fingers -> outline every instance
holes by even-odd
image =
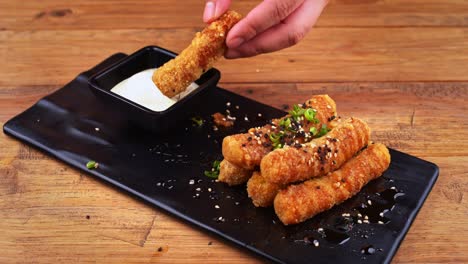
[[[304,0],[265,0],[248,13],[249,14],[235,26],[231,30],[228,34],[226,41],[228,48],[235,48],[252,39],[258,34],[263,32],[274,25],[278,24],[290,14],[304,2]]]
[[[203,16],[203,20],[206,24],[207,23],[211,22],[219,17],[227,11],[231,3],[231,0],[210,0],[206,2]]]
[[[272,52],[292,46],[296,44],[308,33],[326,5],[327,1],[321,0],[307,0],[285,19],[281,22],[268,29],[262,33],[257,35],[252,39],[235,48],[229,48],[224,57],[231,59],[245,57],[249,57],[264,53]]]

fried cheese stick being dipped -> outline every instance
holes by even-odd
[[[285,225],[296,224],[304,221],[314,216],[319,213],[329,209],[335,205],[340,203],[355,195],[365,185],[372,180],[380,176],[388,167],[390,163],[390,155],[388,149],[382,144],[374,144],[369,146],[356,156],[347,162],[339,169],[333,172],[328,175],[312,179],[296,185],[292,185],[280,191],[276,196],[274,200],[274,209],[279,218]]]
[[[220,172],[218,177],[218,181],[221,182],[227,183],[229,186],[233,186],[242,184],[248,181],[248,180],[252,175],[253,171],[251,170],[245,169],[241,167],[235,165],[226,160],[222,160],[220,164]]]
[[[251,199],[253,203],[256,207],[268,207],[272,206],[275,197],[279,191],[284,186],[278,184],[272,183],[266,180],[261,174],[262,173],[255,171],[247,183],[247,189],[248,195]]]
[[[315,109],[313,121],[309,121],[303,116],[296,121],[290,114],[280,119],[275,119],[270,123],[262,127],[252,128],[246,133],[228,136],[223,139],[222,148],[224,159],[237,166],[250,170],[254,170],[256,166],[259,166],[262,158],[280,144],[287,145],[298,144],[309,141],[314,137],[309,132],[313,126],[315,131],[319,131],[323,125],[330,126],[336,116],[336,103],[327,95],[316,95],[304,103],[301,109],[308,108]],[[297,133],[292,133],[288,130],[297,130]],[[278,138],[282,132],[285,136]]]
[[[225,40],[228,32],[242,17],[239,13],[229,10],[218,19],[214,21],[201,32],[197,32],[195,37],[189,46],[185,49],[175,58],[169,61],[154,72],[152,79],[156,86],[160,89],[162,93],[170,98],[186,90],[190,83],[196,80],[206,71],[212,67],[215,62],[223,56],[226,48]]]
[[[270,182],[282,185],[306,180],[326,174],[339,168],[359,151],[367,145],[370,139],[370,129],[365,121],[355,118],[350,118],[341,122],[334,128],[324,136],[313,140],[298,147],[286,147],[281,149],[277,149],[269,153],[262,159],[260,167],[263,177]]]

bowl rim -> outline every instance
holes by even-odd
[[[194,96],[209,87],[209,81],[215,79],[213,86],[216,86],[220,78],[220,71],[213,67],[201,75],[209,74],[213,75],[207,79],[204,83],[197,83],[198,87],[166,109],[162,111],[155,111],[148,108],[109,90],[103,88],[97,83],[96,79],[110,73],[136,57],[146,52],[155,51],[174,58],[179,54],[154,45],[150,45],[144,47],[108,66],[89,77],[88,84],[91,88],[99,91],[107,96],[111,97],[115,100],[118,100],[139,110],[154,115],[163,115],[169,113],[177,107],[189,100]],[[126,80],[124,78],[120,81]]]

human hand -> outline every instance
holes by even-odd
[[[227,35],[226,44],[228,48],[224,57],[231,59],[255,56],[262,53],[267,53],[283,49],[297,44],[309,31],[315,23],[328,2],[328,0],[265,0],[247,14],[247,16],[234,26]],[[217,18],[225,12],[231,4],[231,0],[208,0],[206,4],[203,19],[207,23]]]

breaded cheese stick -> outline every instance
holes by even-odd
[[[280,125],[281,120],[289,119],[294,130],[297,130],[297,133],[290,133],[287,131],[286,136],[279,143],[286,145],[293,145],[303,143],[313,139],[309,132],[312,126],[319,131],[323,124],[331,127],[331,124],[337,115],[335,102],[327,95],[316,95],[305,102],[301,107],[315,109],[315,116],[317,123],[304,119],[296,121],[288,115],[280,119],[276,119],[262,127],[252,128],[246,133],[228,136],[223,139],[222,147],[222,151],[224,158],[233,164],[246,169],[253,170],[258,166],[265,155],[274,149],[270,136],[278,134],[288,129]]]
[[[169,61],[154,72],[152,80],[165,96],[172,97],[186,90],[190,83],[196,80],[206,71],[211,68],[214,63],[223,56],[226,48],[225,40],[228,32],[241,18],[240,14],[231,10],[229,10],[218,19],[214,21],[201,32],[197,32],[195,37],[189,46],[185,49],[175,58]]]
[[[220,172],[218,177],[218,181],[226,183],[231,186],[238,185],[242,184],[248,181],[248,180],[251,176],[253,172],[252,170],[248,170],[241,167],[235,165],[226,160],[222,160],[220,164]]]
[[[390,163],[390,155],[388,149],[382,144],[374,144],[369,146],[355,157],[348,161],[339,169],[333,172],[328,175],[312,179],[296,185],[291,185],[284,189],[279,191],[274,200],[274,209],[280,220],[286,225],[300,223],[342,202],[356,194],[365,185],[370,181],[380,176],[388,167]]]
[[[247,183],[247,189],[248,195],[251,199],[253,203],[256,207],[268,207],[273,205],[274,198],[278,192],[283,186],[268,181],[262,176],[260,172],[254,172],[252,176]]]
[[[307,180],[314,177],[324,175],[339,168],[348,160],[368,144],[370,137],[370,129],[365,121],[355,118],[350,118],[341,122],[334,128],[324,136],[313,140],[302,145],[302,147],[286,147],[281,149],[277,149],[269,153],[262,159],[260,167],[263,176],[267,180],[273,183],[285,185],[289,183],[297,182]]]

